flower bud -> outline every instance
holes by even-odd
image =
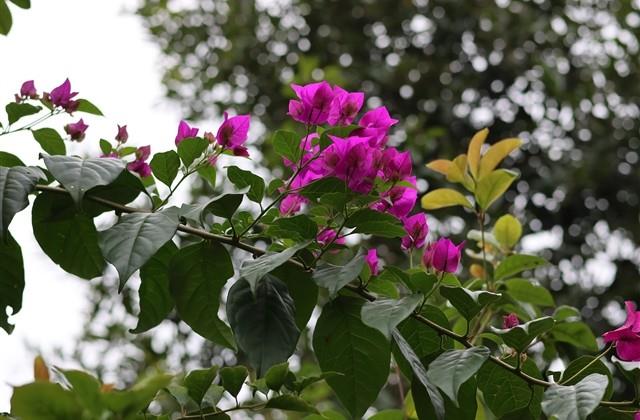
[[[68,124],[64,127],[65,132],[69,135],[71,139],[80,142],[85,138],[85,133],[88,127],[88,125],[84,123],[83,119],[81,119],[77,122]]]
[[[118,125],[118,130],[115,139],[116,140],[121,143],[125,143],[128,139],[127,125],[123,125],[123,126]]]
[[[436,242],[428,245],[423,256],[423,262],[425,267],[434,269],[440,272],[455,273],[459,267],[461,256],[461,252],[464,242],[457,245],[447,238],[441,238]]]
[[[520,323],[518,318],[516,314],[514,313],[510,313],[510,314],[503,316],[503,324],[502,328],[505,329],[510,329],[519,325]]]

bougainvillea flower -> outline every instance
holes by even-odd
[[[382,212],[387,212],[400,219],[401,219],[408,215],[414,207],[417,200],[417,190],[415,189],[416,181],[416,177],[410,177],[404,181],[406,181],[413,185],[413,187],[401,185],[398,185],[381,194],[381,199],[373,204],[370,208]]]
[[[127,142],[129,136],[127,130],[127,125],[123,125],[123,126],[118,125],[117,135],[116,133],[115,140],[116,140],[121,143],[126,143],[126,140]]]
[[[296,194],[288,194],[280,203],[279,208],[281,215],[292,215],[300,211],[302,204],[306,204],[307,200],[306,198],[300,195]]]
[[[70,113],[77,110],[78,105],[78,101],[71,100],[79,93],[75,92],[71,92],[71,85],[69,79],[66,79],[61,85],[53,89],[49,95],[48,93],[48,98],[54,107],[59,107],[63,108]]]
[[[364,92],[349,92],[335,85],[334,90],[334,97],[331,104],[327,120],[328,124],[345,126],[352,123],[362,107],[364,100]]]
[[[250,123],[250,115],[239,115],[229,118],[227,111],[224,114],[224,120],[217,132],[216,137],[217,143],[222,146],[233,150],[235,147],[242,146],[247,139]]]
[[[183,139],[197,136],[199,129],[195,127],[190,127],[186,121],[182,120],[179,124],[178,131],[175,140],[176,145],[180,143]]]
[[[328,228],[324,228],[317,234],[316,240],[321,246],[325,246],[333,241],[334,244],[338,244],[343,245],[346,241],[344,237],[336,239],[337,233],[334,229]]]
[[[29,98],[34,99],[38,97],[37,91],[33,80],[28,80],[30,81],[25,81],[22,85],[20,89],[20,96],[23,98]]]
[[[376,277],[379,273],[379,260],[377,254],[377,250],[375,249],[369,249],[365,258],[366,262],[370,269],[371,275]]]
[[[625,301],[627,316],[625,323],[621,327],[603,334],[603,338],[606,343],[614,342],[616,346],[616,353],[621,360],[628,361],[640,361],[640,312],[635,310],[635,306],[633,302],[629,301]]]
[[[370,138],[371,146],[374,147],[382,147],[386,142],[389,128],[397,123],[398,120],[391,118],[389,113],[386,107],[382,106],[365,113],[358,123],[361,128],[353,132],[352,135]]]
[[[325,81],[314,83],[303,86],[292,84],[291,86],[299,100],[290,100],[289,105],[289,115],[295,120],[307,124],[315,125],[326,123],[328,118],[334,96],[334,92],[329,83]]]
[[[323,152],[323,162],[328,171],[327,175],[334,176],[346,182],[349,188],[353,191],[361,193],[367,193],[371,191],[378,171],[378,165],[381,155],[381,151],[370,146],[367,138],[355,137],[349,137],[345,139],[333,136],[329,136],[333,143]]]
[[[409,152],[399,152],[396,148],[390,147],[385,149],[382,155],[380,163],[381,167],[380,174],[383,179],[387,181],[398,181],[409,177],[412,172],[412,166],[411,157]]]
[[[457,245],[447,238],[441,238],[434,243],[428,245],[423,256],[423,262],[425,267],[434,269],[440,272],[455,273],[459,267],[461,256],[461,251],[465,243],[463,242]]]
[[[507,315],[503,316],[503,323],[502,328],[505,329],[510,329],[519,325],[520,323],[518,318],[516,314],[514,313],[510,313]]]
[[[138,148],[136,152],[136,160],[135,160],[127,165],[127,168],[129,171],[138,173],[142,177],[147,177],[151,175],[151,167],[146,162],[150,155],[151,149],[149,145]]]
[[[64,126],[65,132],[69,135],[71,139],[80,142],[85,138],[85,132],[89,126],[84,123],[83,119],[81,119],[75,123],[71,123]]]
[[[421,212],[409,217],[407,217],[403,220],[404,228],[407,233],[407,235],[402,238],[401,245],[404,250],[414,249],[418,249],[424,246],[428,232],[428,226],[425,213]]]

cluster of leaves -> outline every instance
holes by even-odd
[[[339,178],[322,177],[295,190],[309,203],[304,213],[283,217],[274,206],[290,192],[279,178],[268,184],[256,174],[230,165],[224,173],[234,189],[198,204],[169,205],[169,198],[181,183],[193,174],[209,182],[216,177],[209,141],[201,136],[184,139],[172,150],[154,155],[150,165],[153,175],[142,179],[131,173],[122,157],[86,158],[49,153],[42,155],[43,166],[26,166],[9,152],[0,154],[0,291],[0,326],[10,333],[13,327],[4,314],[21,309],[24,269],[20,247],[8,231],[14,215],[28,206],[28,195],[35,195],[32,212],[34,237],[46,255],[66,272],[88,280],[102,275],[108,262],[117,270],[120,291],[136,271],[140,276],[138,324],[131,333],[148,332],[173,311],[200,336],[245,355],[249,366],[198,369],[183,376],[151,375],[128,390],[116,391],[85,373],[58,369],[60,384],[47,382],[41,360],[36,362],[36,382],[15,389],[11,415],[20,418],[46,418],[47,413],[59,413],[64,418],[166,418],[177,413],[184,418],[225,418],[228,410],[280,409],[341,418],[343,414],[320,412],[305,398],[305,390],[323,379],[331,388],[349,416],[360,418],[367,412],[389,380],[391,366],[396,366],[411,389],[402,402],[404,408],[377,414],[384,418],[437,418],[474,419],[478,411],[499,418],[539,418],[541,414],[561,420],[586,419],[588,415],[623,418],[636,410],[637,401],[610,401],[613,391],[611,374],[601,360],[611,346],[595,357],[586,355],[572,360],[573,354],[598,351],[596,339],[575,308],[556,306],[550,293],[526,275],[546,263],[541,258],[516,252],[522,228],[515,216],[502,215],[489,230],[487,214],[495,201],[500,200],[518,174],[497,167],[521,143],[508,138],[483,150],[487,129],[473,136],[467,153],[452,160],[438,160],[427,165],[467,191],[439,188],[421,198],[424,209],[460,206],[476,216],[480,230],[467,233],[479,249],[466,251],[473,261],[466,279],[431,265],[402,267],[389,265],[379,272],[371,267],[361,251],[336,242],[320,243],[321,227],[339,226],[335,236],[400,238],[407,234],[400,220],[369,207],[379,196],[351,191]],[[305,377],[290,371],[288,362],[318,303],[323,307],[313,329],[313,349],[321,372]],[[272,137],[275,151],[301,169],[300,136],[279,131]],[[567,360],[567,368],[548,382],[542,374],[556,357]],[[104,231],[97,231],[94,218],[113,211],[115,223]],[[2,134],[12,134],[11,124],[37,112],[15,113],[12,103],[7,107],[10,123]],[[235,268],[230,253],[234,247],[254,256]],[[317,131],[314,147],[326,148],[328,129],[306,126]],[[617,365],[634,379],[637,365],[624,362]],[[245,199],[258,205],[259,214],[240,209]],[[162,198],[155,179],[171,188]],[[355,127],[331,128],[346,137]],[[253,392],[238,396],[245,382]],[[501,323],[504,315],[524,322]],[[233,278],[233,283],[224,297],[225,284]],[[374,190],[386,191],[389,185],[379,185]],[[231,395],[236,403],[225,409]]]

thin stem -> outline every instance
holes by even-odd
[[[565,384],[570,382],[577,377],[591,366],[601,358],[603,357],[610,352],[613,348],[613,346],[607,346],[603,351],[587,364],[577,372],[573,375],[567,379],[559,383],[561,384]]]
[[[51,112],[45,115],[40,117],[33,121],[19,128],[11,130],[9,124],[4,131],[0,132],[0,136],[14,133],[25,130],[28,130],[40,123],[55,115],[60,114],[61,110],[52,110]]]

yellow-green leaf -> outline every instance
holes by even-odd
[[[446,176],[452,164],[452,161],[445,159],[438,159],[426,164],[426,167],[434,171],[442,174]]]
[[[467,157],[465,154],[461,154],[454,159],[452,163],[449,167],[447,174],[447,180],[451,182],[456,182],[460,183],[464,182],[467,163]]]
[[[491,173],[500,163],[504,159],[514,150],[520,146],[522,142],[519,138],[509,138],[500,141],[491,146],[481,158],[479,166],[478,178],[481,179]]]
[[[509,249],[516,245],[522,234],[522,225],[514,216],[507,214],[499,218],[494,225],[493,232],[494,236],[503,247]]]
[[[498,198],[504,194],[511,184],[517,177],[517,174],[511,171],[501,169],[493,172],[478,182],[475,192],[477,201],[480,207],[484,210],[488,209]]]
[[[460,205],[469,208],[473,208],[473,206],[465,196],[459,192],[455,190],[447,188],[440,188],[432,191],[423,196],[421,202],[423,208],[430,210],[453,206]]]
[[[486,127],[476,133],[472,138],[469,145],[468,150],[468,162],[470,170],[473,176],[476,177],[478,173],[480,160],[482,146],[487,138],[489,131]]]

